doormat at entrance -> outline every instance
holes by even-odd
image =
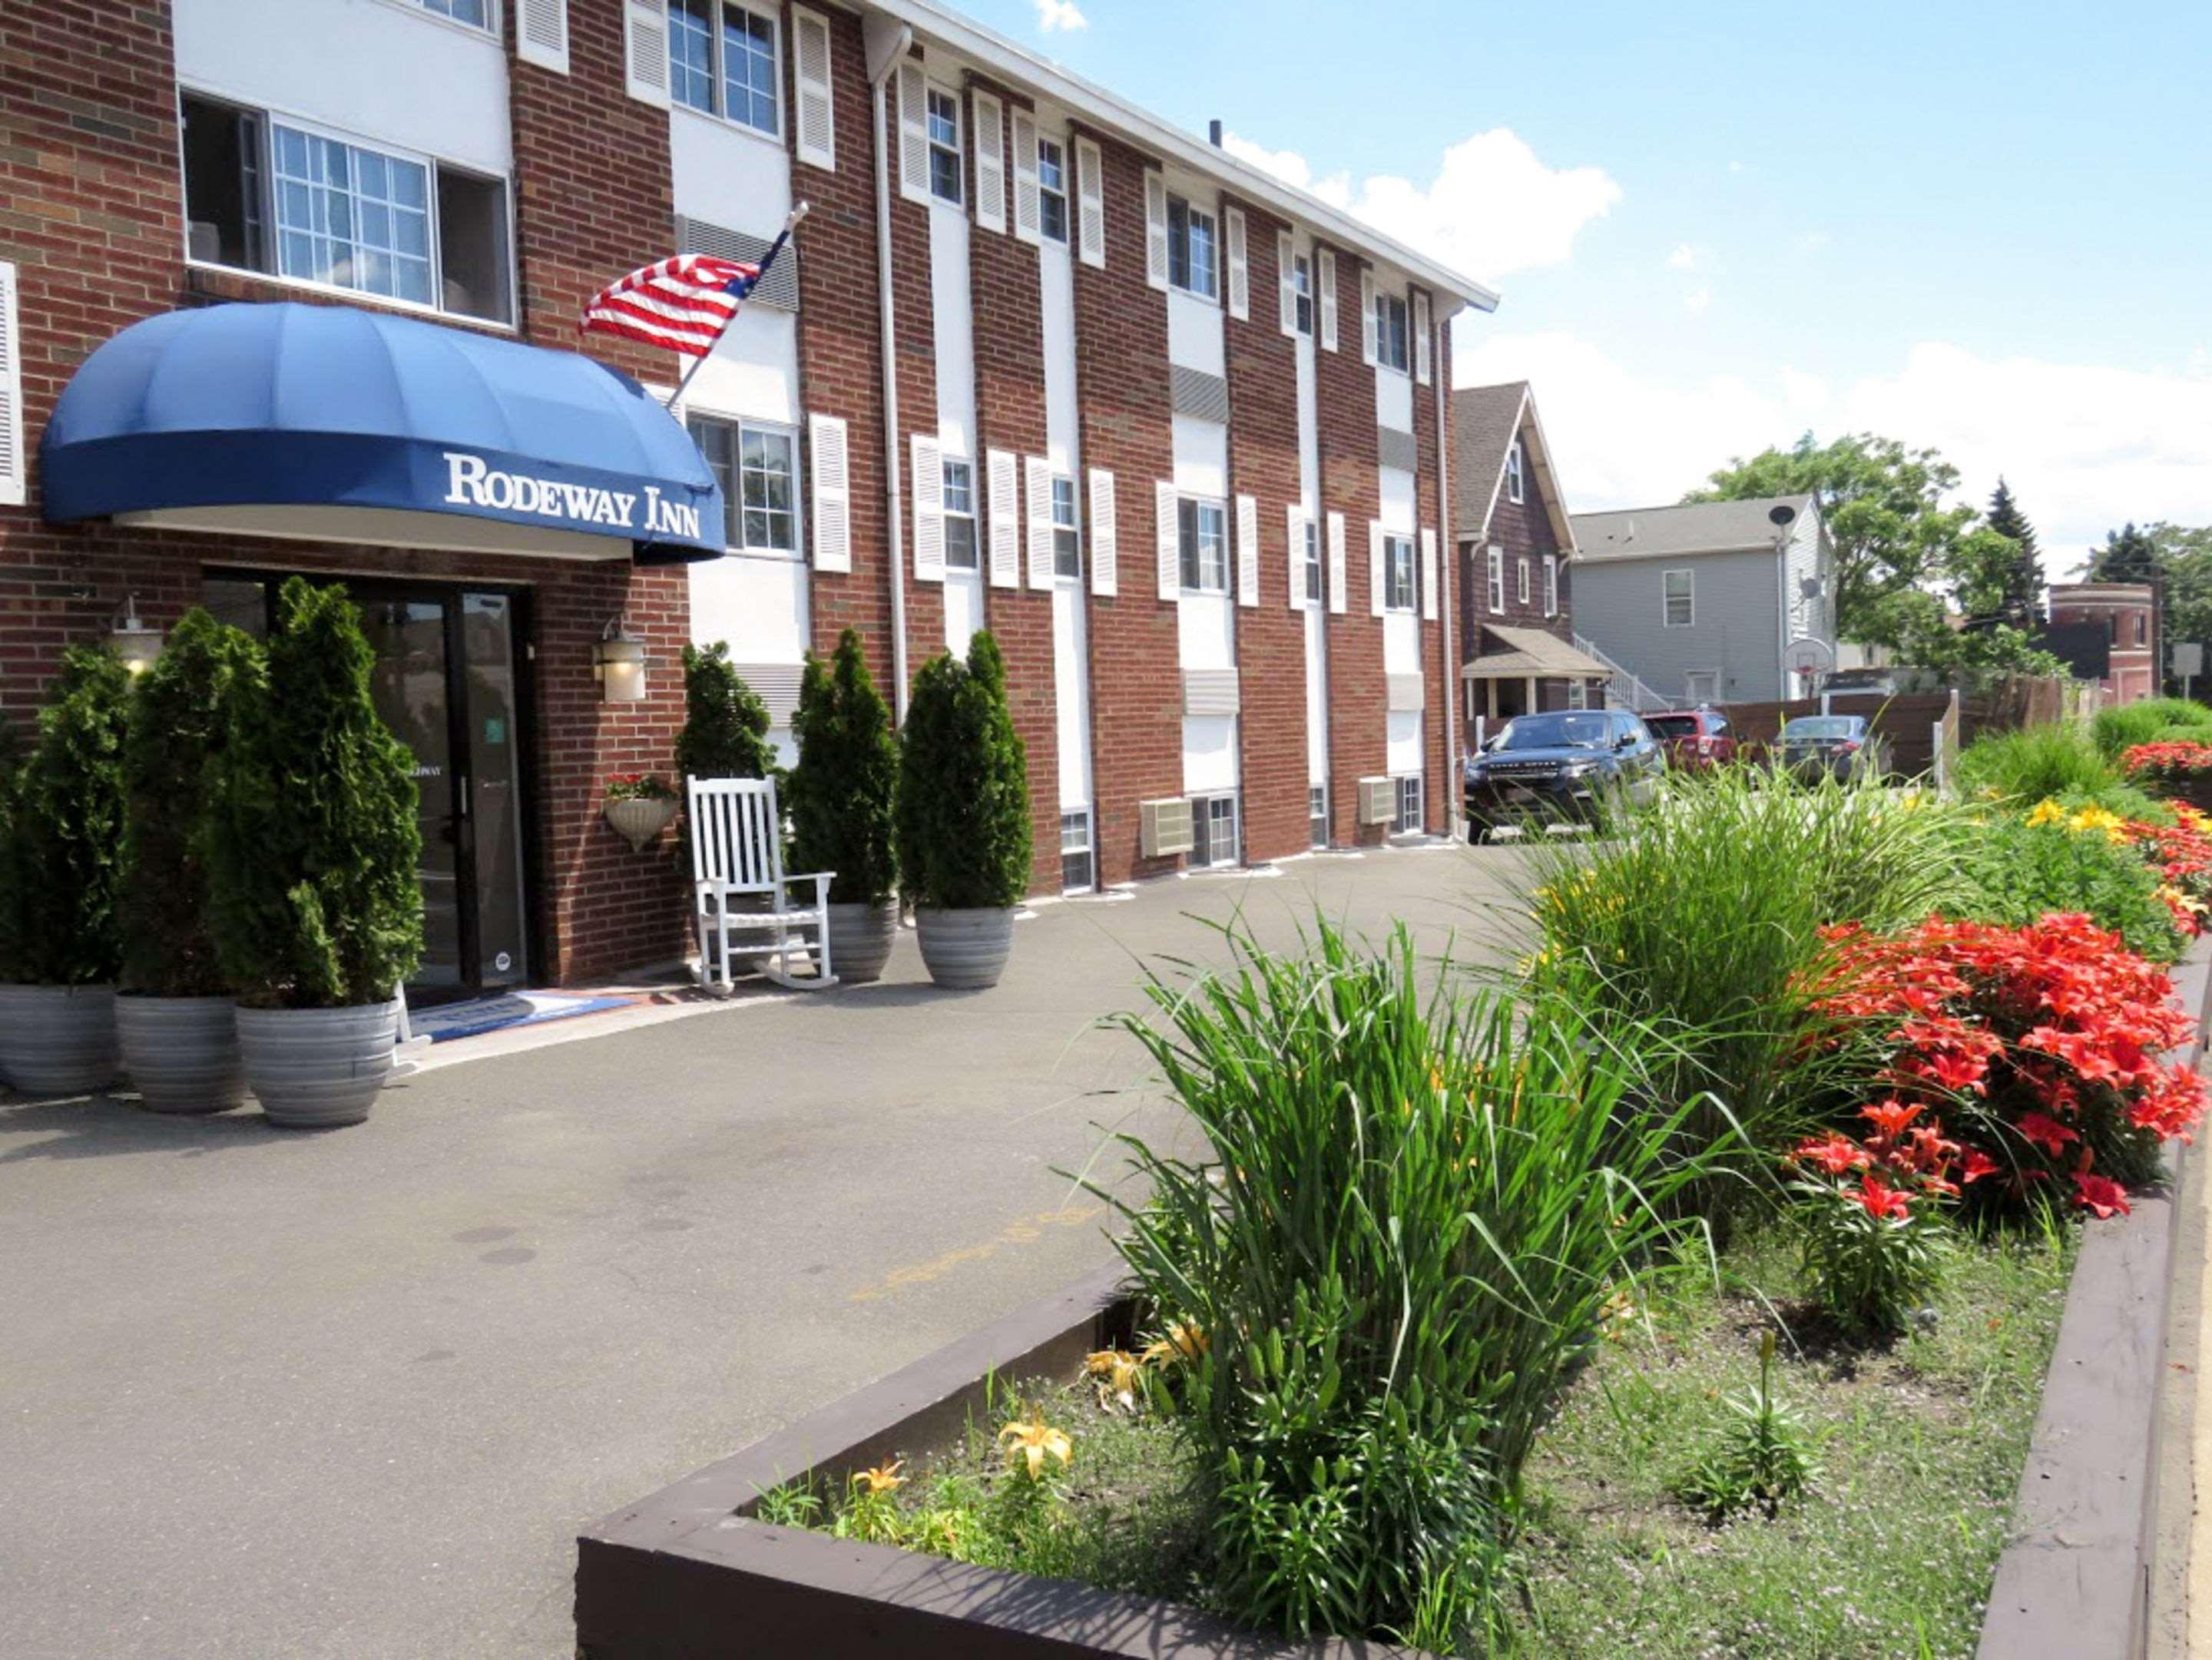
[[[626,1006],[631,1000],[621,997],[571,994],[537,990],[491,995],[409,1012],[412,1033],[441,1043],[513,1027],[559,1020]]]

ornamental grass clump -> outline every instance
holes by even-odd
[[[1322,920],[1298,954],[1265,952],[1239,927],[1227,931],[1233,966],[1188,982],[1151,981],[1158,1025],[1124,1016],[1212,1151],[1193,1159],[1121,1137],[1151,1201],[1128,1216],[1122,1252],[1150,1301],[1182,1335],[1173,1388],[1208,1515],[1207,1584],[1222,1611],[1251,1627],[1294,1636],[1390,1634],[1420,1645],[1454,1646],[1496,1617],[1504,1576],[1504,1530],[1534,1437],[1597,1332],[1609,1297],[1685,1225],[1666,1219],[1703,1167],[1678,1132],[1692,1107],[1655,1108],[1646,1100],[1650,1047],[1554,998],[1514,1005],[1443,968],[1426,974],[1402,925],[1371,953]]]
[[[2106,758],[2116,763],[2127,750],[2166,737],[2178,737],[2193,730],[2212,742],[2212,708],[2191,699],[2160,697],[2098,711],[2091,727],[2093,741]]]
[[[1956,781],[1964,793],[2014,800],[2024,805],[2077,791],[2091,799],[2123,781],[2112,763],[2089,737],[2070,724],[2042,724],[1982,735],[1961,751],[1956,767]]]

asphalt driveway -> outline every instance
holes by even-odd
[[[250,1110],[202,1121],[161,1120],[118,1101],[0,1104],[0,1647],[16,1660],[128,1657],[377,1660],[568,1656],[574,1532],[582,1524],[1109,1259],[1100,1208],[1056,1173],[1091,1158],[1106,1126],[1175,1137],[1176,1116],[1146,1091],[1135,1045],[1092,1023],[1135,1004],[1139,958],[1218,958],[1218,939],[1193,919],[1243,910],[1263,937],[1285,945],[1316,904],[1370,932],[1401,915],[1425,936],[1489,934],[1499,851],[1442,847],[1294,861],[1273,875],[1168,881],[1127,897],[1048,905],[1018,927],[1013,969],[995,991],[956,996],[928,988],[909,935],[883,984],[816,997],[746,1000],[690,1018],[428,1072],[388,1091],[368,1126],[323,1134],[275,1132]]]

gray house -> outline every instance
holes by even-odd
[[[1660,699],[1688,704],[1760,702],[1809,695],[1821,674],[1835,666],[1832,546],[1813,496],[1808,495],[1576,514],[1576,631],[1604,655],[1641,679]]]

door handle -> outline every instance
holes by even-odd
[[[456,778],[458,806],[457,818],[463,820],[468,819],[471,814],[471,781],[468,775],[463,774]]]

